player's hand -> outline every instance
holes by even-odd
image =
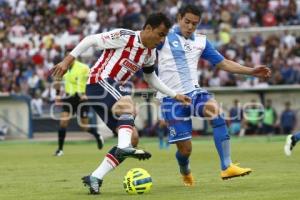
[[[69,66],[63,62],[61,62],[57,64],[50,70],[50,72],[55,79],[57,80],[61,80],[61,79],[68,69]]]
[[[260,65],[260,66],[255,67],[252,72],[252,75],[255,76],[262,78],[269,78],[271,75],[271,71],[269,67],[268,69],[268,67],[264,65]]]
[[[175,99],[181,102],[182,102],[182,104],[186,105],[190,105],[191,103],[191,98],[185,95],[179,94],[178,93],[175,97]]]

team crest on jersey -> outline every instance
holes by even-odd
[[[190,44],[189,43],[185,43],[183,48],[185,48],[183,49],[187,52],[191,52],[192,50],[192,48]]]
[[[134,31],[126,30],[121,30],[120,33],[121,37],[123,35],[135,35],[135,32]]]
[[[122,59],[120,63],[121,66],[124,67],[133,73],[137,72],[140,68],[141,67],[134,62],[130,60],[125,58],[126,59]]]
[[[169,127],[169,131],[170,135],[174,137],[176,135],[176,131],[175,128],[171,127]]]
[[[110,38],[114,40],[114,39],[118,39],[119,38],[122,36],[127,35],[135,35],[135,32],[134,31],[126,30],[119,30],[121,31],[111,33],[110,36]]]

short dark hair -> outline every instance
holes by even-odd
[[[182,18],[186,13],[191,13],[200,17],[201,18],[202,13],[201,9],[194,5],[188,4],[186,5],[185,5],[180,8],[178,13],[179,13]]]
[[[147,18],[145,23],[143,27],[144,30],[148,24],[149,25],[153,28],[157,28],[158,27],[163,23],[167,29],[170,29],[171,27],[171,22],[170,20],[165,14],[161,13],[156,13],[152,14]]]

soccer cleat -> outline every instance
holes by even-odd
[[[99,134],[97,138],[96,137],[97,145],[98,149],[101,150],[102,149],[104,144],[104,140],[102,136],[102,135]]]
[[[249,168],[242,168],[236,165],[237,164],[232,164],[225,170],[221,171],[221,177],[224,181],[225,180],[236,177],[243,176],[250,174],[253,171]]]
[[[292,150],[295,145],[292,139],[292,135],[291,134],[286,137],[286,142],[284,147],[284,151],[286,155],[286,156],[290,156],[292,154]]]
[[[120,158],[121,159],[127,158],[129,157],[141,160],[149,159],[151,156],[151,154],[150,153],[146,151],[141,149],[137,149],[132,147],[128,147],[126,148],[117,148],[115,153],[116,157]]]
[[[64,154],[63,151],[58,149],[57,151],[56,149],[56,153],[55,151],[54,156],[57,156],[58,157],[63,155]]]
[[[183,180],[183,184],[186,186],[194,186],[195,185],[195,181],[193,175],[192,177],[192,173],[190,173],[186,175],[182,175]]]
[[[84,185],[84,186],[88,186],[90,191],[90,194],[94,194],[95,195],[100,194],[100,188],[102,184],[103,181],[102,180],[97,178],[90,175],[88,176],[86,176],[82,177],[82,181]]]

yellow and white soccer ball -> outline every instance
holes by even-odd
[[[145,170],[141,168],[132,168],[134,169],[129,170],[125,176],[124,179],[123,184],[125,191],[129,194],[141,194],[148,193],[150,190],[152,186],[152,179],[149,173]]]

